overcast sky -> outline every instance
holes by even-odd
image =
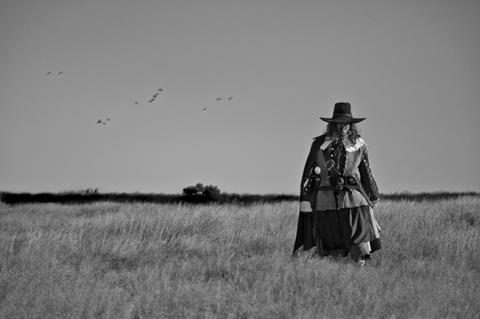
[[[298,193],[302,169],[313,137],[322,134],[325,124],[318,117],[331,117],[335,101],[350,101],[354,117],[367,117],[359,126],[368,144],[372,169],[381,192],[410,191],[480,191],[480,128],[480,0],[425,0],[407,1],[369,0],[251,0],[0,0],[0,191],[59,191],[97,188],[101,191],[128,191],[178,193],[186,186],[199,182],[218,185],[222,191],[245,193]],[[157,91],[159,93],[152,103],[148,102]]]

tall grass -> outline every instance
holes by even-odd
[[[0,317],[5,318],[476,318],[480,312],[480,197],[467,196],[455,199],[423,202],[403,200],[382,202],[375,213],[383,229],[383,248],[365,268],[358,268],[347,259],[318,258],[307,252],[296,258],[291,257],[298,215],[296,202],[267,203],[250,206],[224,205],[125,204],[108,202],[80,205],[34,204],[11,206],[0,204]]]

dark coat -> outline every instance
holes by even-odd
[[[358,138],[355,144],[344,145],[346,150],[344,169],[342,173],[345,176],[354,176],[361,185],[362,193],[359,190],[339,191],[336,198],[333,190],[327,190],[331,186],[325,162],[328,160],[331,149],[331,142],[322,135],[313,140],[304,168],[302,175],[300,191],[300,209],[294,251],[303,246],[304,249],[309,249],[315,245],[313,230],[313,222],[314,223],[312,211],[321,211],[336,210],[364,206],[377,201],[379,197],[378,189],[370,169],[367,152],[367,146],[363,139]],[[305,187],[307,179],[312,175],[316,166],[320,167],[320,184],[315,186],[319,186],[323,189],[316,189],[308,191]]]

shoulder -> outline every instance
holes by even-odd
[[[312,146],[317,145],[321,145],[325,140],[325,135],[322,135],[314,137],[312,142]]]
[[[367,147],[367,144],[365,140],[360,136],[358,136],[356,140],[356,144],[360,145],[360,147]]]
[[[347,142],[345,146],[347,152],[354,152],[358,150],[366,151],[367,147],[367,145],[365,141],[362,137],[358,136],[355,140],[354,142],[350,141]]]
[[[317,149],[325,150],[332,141],[331,139],[324,134],[325,135],[322,135],[315,137],[312,143],[312,148]]]

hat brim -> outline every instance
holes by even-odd
[[[320,117],[320,119],[326,122],[333,123],[358,123],[366,119],[367,118],[350,118],[346,117],[328,118]]]

